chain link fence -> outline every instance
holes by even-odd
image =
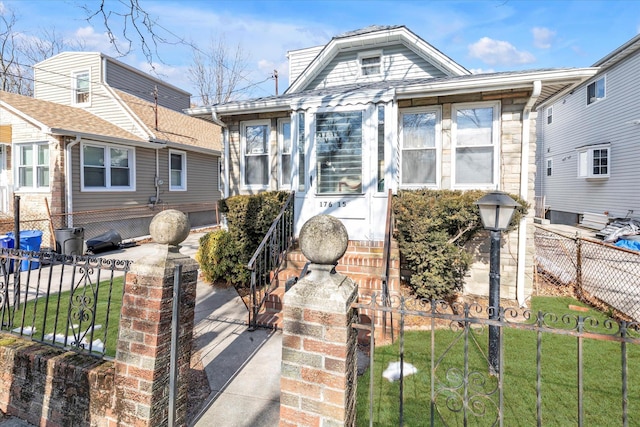
[[[579,298],[595,305],[603,305],[620,317],[640,321],[640,253],[620,248],[595,240],[585,238],[567,236],[536,225],[535,238],[536,253],[535,260],[535,275],[536,283],[552,286],[574,292]]]
[[[84,231],[84,241],[88,240],[109,232],[114,229],[124,241],[149,235],[149,225],[153,217],[159,212],[170,209],[175,209],[183,212],[188,215],[192,226],[203,226],[219,224],[219,217],[217,203],[199,203],[197,204],[183,204],[179,205],[163,204],[152,206],[139,206],[89,211],[80,211],[68,214],[54,214],[50,215],[34,214],[22,208],[19,213],[19,230],[38,230],[42,232],[41,248],[44,250],[48,248],[55,249],[55,230],[71,227],[82,227]],[[5,214],[0,217],[0,235],[15,231],[15,212],[14,216]]]

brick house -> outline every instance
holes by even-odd
[[[333,37],[326,45],[288,52],[290,85],[285,94],[190,109],[188,114],[223,124],[225,195],[245,194],[268,190],[295,189],[297,232],[307,219],[319,213],[331,214],[345,223],[351,240],[375,243],[383,239],[388,190],[419,188],[500,190],[517,194],[532,203],[534,198],[536,106],[558,91],[578,85],[595,73],[595,69],[554,69],[492,73],[475,75],[435,48],[404,26],[372,26]],[[509,249],[503,251],[504,297],[524,302],[532,287],[533,244],[531,218],[526,218],[506,240]],[[487,294],[488,264],[479,255],[465,286],[465,293]]]
[[[35,65],[35,98],[0,92],[0,209],[11,214],[13,194],[20,195],[22,216],[46,217],[46,197],[53,217],[64,214],[62,226],[84,226],[87,231],[114,228],[125,238],[148,235],[148,223],[157,210],[171,206],[179,206],[188,214],[193,225],[215,223],[215,205],[221,194],[218,183],[221,133],[219,126],[185,115],[181,110],[189,106],[190,94],[104,55],[90,52],[66,52]],[[110,218],[100,212],[126,209],[130,213]],[[91,216],[82,213],[98,212]]]

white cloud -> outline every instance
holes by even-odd
[[[76,40],[83,46],[85,51],[95,51],[104,53],[113,56],[119,56],[118,52],[110,41],[107,33],[97,33],[93,26],[84,26],[86,27],[81,27],[75,30],[72,37],[74,41]],[[124,53],[129,49],[127,44],[124,46],[119,43],[120,51]]]
[[[551,42],[555,39],[556,32],[544,27],[533,27],[532,32],[534,39],[534,46],[541,49],[549,49],[551,46]]]
[[[477,58],[490,65],[515,65],[532,63],[536,60],[535,56],[529,52],[525,51],[520,51],[507,41],[495,40],[488,37],[484,37],[476,42],[468,46],[469,55],[473,58]]]
[[[493,73],[496,71],[492,68],[485,69],[481,68],[472,68],[468,70],[473,74],[480,74]]]

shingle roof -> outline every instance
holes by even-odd
[[[141,138],[125,130],[82,109],[2,91],[0,94],[0,101],[5,102],[17,110],[41,123],[49,128],[58,129],[74,132],[106,136],[136,141],[142,141]]]
[[[153,133],[156,139],[198,147],[216,150],[221,150],[221,130],[219,126],[210,122],[187,115],[158,105],[158,112],[157,119],[158,129],[156,130],[156,121],[155,108],[153,104],[120,90],[113,89],[122,100],[133,112]]]

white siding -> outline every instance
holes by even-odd
[[[570,94],[559,100],[553,106],[553,124],[547,124],[545,114],[542,119],[544,146],[543,163],[552,156],[554,169],[551,177],[544,176],[542,186],[551,210],[576,213],[592,212],[597,213],[608,212],[610,217],[625,217],[630,209],[634,211],[633,216],[638,218],[640,210],[640,125],[630,123],[640,117],[640,50],[612,68],[605,70]],[[589,180],[578,178],[578,147],[602,143],[610,143],[610,177],[606,179]],[[604,75],[606,79],[606,98],[586,106],[586,86]]]
[[[288,52],[289,66],[289,83],[291,84],[306,68],[324,47],[323,45],[315,47]]]
[[[343,52],[337,55],[305,89],[318,89],[352,83],[369,82],[373,79],[390,81],[395,80],[437,77],[445,76],[445,74],[406,46],[401,44],[381,48],[377,46],[371,46],[366,49]],[[382,76],[375,76],[361,77],[358,56],[359,51],[382,50]]]

